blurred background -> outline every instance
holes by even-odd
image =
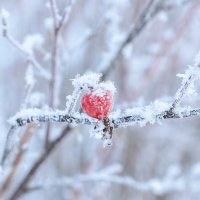
[[[147,23],[138,34],[124,45],[122,43],[134,26],[141,24],[141,15],[148,4],[148,0],[76,0],[70,8],[69,16],[60,33],[58,41],[58,48],[55,95],[55,108],[65,110],[66,95],[71,94],[73,90],[70,79],[74,78],[76,74],[82,74],[88,71],[105,73],[105,80],[113,81],[117,89],[113,110],[139,106],[145,106],[158,99],[169,101],[180,86],[181,80],[175,74],[184,72],[188,65],[192,64],[195,56],[200,48],[200,0],[155,0],[147,12]],[[20,197],[21,200],[42,199],[80,200],[99,199],[132,199],[136,200],[199,199],[200,191],[200,152],[199,117],[194,118],[167,120],[160,125],[148,125],[144,127],[133,126],[114,130],[114,138],[112,147],[103,148],[101,141],[90,137],[91,127],[81,126],[73,128],[39,169],[29,184],[52,184],[60,178],[65,177],[70,180],[74,180],[41,189],[30,191]],[[27,60],[27,55],[15,48],[1,33],[0,38],[0,128],[0,152],[2,156],[6,136],[9,125],[7,120],[22,108],[45,108],[49,106],[50,90],[49,81],[40,75],[40,71]],[[44,70],[51,72],[51,52],[53,41],[52,31],[53,23],[50,2],[38,0],[31,1],[21,0],[0,0],[0,9],[6,9],[10,14],[8,21],[8,31],[24,48],[28,52],[34,55]],[[31,128],[32,135],[27,144],[26,151],[7,191],[12,192],[29,169],[32,163],[40,154],[43,150],[47,123],[42,125],[21,128],[16,133],[16,144],[26,130]],[[63,128],[64,124],[51,124],[51,137],[53,138],[59,135]],[[198,107],[199,95],[185,98],[183,104]],[[66,0],[57,0],[59,11],[61,15],[70,2]],[[97,175],[104,173],[109,175],[102,181]],[[119,181],[107,179],[109,177],[120,177]],[[96,178],[88,179],[92,174],[96,174]],[[115,56],[119,48],[119,56]],[[5,193],[5,198],[10,195]]]

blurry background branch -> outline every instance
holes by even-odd
[[[133,178],[129,176],[117,175],[115,171],[107,173],[103,171],[101,171],[91,174],[78,175],[73,177],[60,177],[56,179],[44,180],[39,181],[34,183],[34,182],[26,188],[26,192],[37,190],[47,190],[53,187],[63,187],[61,186],[69,187],[73,189],[82,187],[86,184],[96,184],[97,182],[115,184],[125,186],[141,192],[148,192],[152,193],[156,195],[164,195],[173,192],[178,191],[178,192],[186,190],[189,188],[194,191],[198,191],[200,188],[198,183],[200,182],[199,171],[199,163],[197,163],[192,166],[188,172],[184,174],[178,166],[171,166],[163,178],[153,178],[150,180],[143,181],[138,181]]]
[[[191,3],[191,1],[184,1],[177,3],[179,4],[174,3],[170,4],[164,2],[166,1],[154,0],[149,0],[147,4],[145,5],[143,10],[138,18],[135,23],[125,35],[118,47],[115,50],[108,58],[101,63],[100,62],[99,70],[103,75],[103,79],[106,79],[112,69],[116,66],[116,62],[117,62],[125,47],[129,44],[134,41],[141,32],[153,19],[159,12],[165,11],[169,11],[178,7],[183,6],[189,3]],[[195,1],[199,1],[197,0],[192,0]]]

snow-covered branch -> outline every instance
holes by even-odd
[[[178,74],[178,76],[183,78],[181,85],[181,86],[176,93],[175,96],[174,100],[170,108],[169,113],[173,114],[174,109],[179,105],[183,98],[184,97],[188,95],[193,95],[191,94],[195,92],[194,89],[194,82],[200,79],[200,51],[195,58],[194,64],[193,66],[189,66],[185,73],[186,74]]]
[[[168,115],[168,111],[167,109],[160,112],[157,111],[155,112],[152,111],[152,107],[151,105],[144,108],[136,108],[127,110],[127,115],[116,116],[116,113],[111,113],[109,119],[110,122],[114,128],[124,127],[129,126],[136,124],[143,126],[147,124],[161,123],[162,120],[175,118],[173,119],[184,118],[189,117],[200,116],[200,108],[194,109],[187,107],[178,108],[172,115]],[[94,125],[99,121],[96,119],[94,119],[84,114],[76,113],[73,115],[66,114],[66,111],[57,110],[55,111],[50,111],[35,109],[26,109],[22,110],[13,117],[8,120],[10,124],[15,127],[20,127],[30,123],[36,123],[57,122],[61,122],[71,124],[72,126],[76,126],[81,124],[90,125]],[[132,112],[136,112],[136,114],[131,114]]]

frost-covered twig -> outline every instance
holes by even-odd
[[[190,87],[193,86],[193,85],[195,81],[200,79],[200,52],[196,55],[195,61],[193,66],[189,66],[184,75],[178,75],[184,78],[183,79],[181,85],[181,86],[176,93],[175,96],[174,100],[169,110],[169,114],[173,114],[174,109],[179,105],[182,100],[184,96],[186,96],[189,91],[190,91]]]
[[[61,111],[60,110],[54,111],[48,111],[36,109],[29,109],[25,110],[22,110],[15,116],[10,119],[9,122],[10,123],[17,127],[23,126],[30,123],[37,123],[56,122],[64,122],[72,125],[85,124],[91,125],[92,124],[96,122],[97,120],[92,119],[83,114],[78,114],[73,116],[69,115],[67,115],[65,110]]]
[[[16,48],[26,56],[28,61],[35,67],[38,69],[42,77],[43,77],[48,80],[51,78],[51,77],[48,71],[45,70],[39,63],[36,59],[33,53],[28,51],[9,33],[7,25],[7,19],[5,15],[5,12],[8,12],[4,10],[1,13],[1,17],[2,31],[3,35],[10,43],[10,44]]]
[[[200,116],[200,108],[194,109],[187,107],[179,108],[175,110],[172,116],[167,113],[168,109],[160,111],[160,109],[156,110],[150,104],[150,106],[132,109],[128,109],[125,114],[119,113],[121,114],[116,116],[116,113],[111,113],[109,119],[111,124],[115,128],[130,126],[136,124],[143,126],[149,123],[151,124],[158,123],[165,119],[170,119],[174,118],[174,119],[190,117],[196,116]],[[39,124],[37,123],[57,122],[61,122],[70,124],[76,126],[80,124],[91,125],[95,125],[98,120],[89,117],[84,114],[79,114],[79,113],[72,115],[68,115],[65,110],[63,111],[58,110],[56,111],[48,111],[36,109],[29,109],[25,110],[22,110],[9,120],[9,122],[14,128],[21,127],[27,124],[34,123]]]

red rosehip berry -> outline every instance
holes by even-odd
[[[81,103],[82,108],[85,113],[91,117],[101,120],[107,118],[111,109],[112,105],[113,97],[111,92],[107,90],[100,88],[101,89],[97,89],[97,91],[92,91],[82,96]]]

